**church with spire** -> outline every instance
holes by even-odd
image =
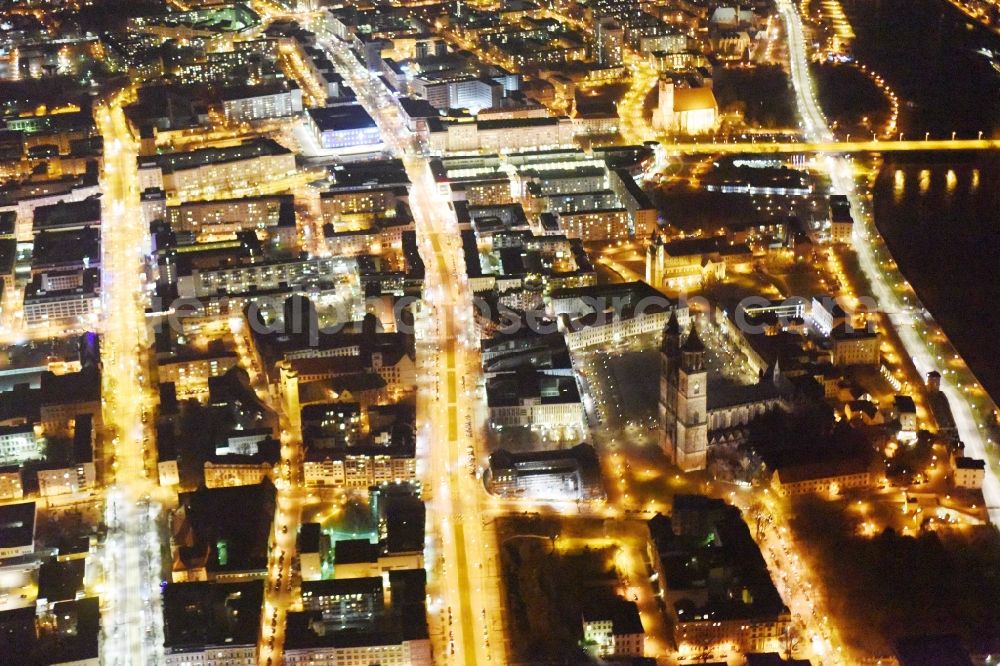
[[[710,374],[706,362],[706,349],[698,334],[693,316],[688,333],[683,335],[676,314],[672,313],[664,329],[660,352],[659,431],[661,446],[670,461],[684,472],[707,468],[710,450],[734,448],[745,440],[748,425],[753,419],[777,408],[787,408],[787,392],[785,383],[777,365],[756,384],[744,385]]]

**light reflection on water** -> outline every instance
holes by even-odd
[[[875,219],[900,268],[917,290],[920,297],[977,375],[995,395],[1000,395],[1000,355],[996,355],[995,331],[1000,329],[1000,281],[997,277],[997,258],[1000,254],[1000,155],[978,153],[950,156],[929,154],[918,161],[905,161],[906,157],[885,162],[875,185]]]
[[[955,195],[974,196],[980,190],[981,172],[979,168],[970,168],[966,165],[919,167],[912,166],[892,166],[892,180],[891,187],[893,204],[902,205],[906,199],[923,199],[931,201],[945,201]],[[883,194],[887,188],[883,184]]]

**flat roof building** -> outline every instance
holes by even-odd
[[[667,517],[659,514],[647,522],[650,532],[649,555],[675,629],[675,640],[682,651],[697,646],[714,646],[728,643],[737,651],[749,652],[767,649],[783,636],[791,621],[790,614],[773,583],[765,561],[738,509],[718,499],[701,496],[679,495],[674,498],[673,516]]]
[[[191,151],[172,152],[140,157],[138,161],[140,190],[161,189],[173,197],[185,199],[212,198],[217,192],[238,189],[252,188],[293,175],[296,171],[295,154],[270,138],[255,138],[233,146],[204,148]]]
[[[224,117],[231,122],[247,122],[267,119],[288,117],[300,113],[303,109],[303,92],[296,86],[276,82],[257,85],[236,87],[232,86],[224,88],[221,94],[221,104]]]
[[[101,198],[96,196],[77,201],[61,201],[53,204],[41,206],[34,209],[32,230],[35,235],[42,231],[72,231],[79,230],[85,227],[99,226],[101,222]]]
[[[193,492],[179,494],[178,512],[182,519],[176,529],[174,538],[175,550],[173,577],[175,581],[236,578],[263,572],[266,567],[269,550],[269,539],[275,507],[275,488],[268,479],[260,484],[210,489],[203,487]]]
[[[20,503],[0,505],[0,560],[29,554],[34,551],[36,508],[36,503],[33,501]]]
[[[255,663],[257,655],[256,647],[261,623],[261,609],[263,605],[264,580],[255,580],[235,583],[199,582],[171,583],[164,586],[162,599],[165,663],[169,666],[183,666],[194,661],[233,664]]]
[[[23,306],[24,321],[28,327],[59,324],[91,326],[96,323],[96,317],[100,310],[100,271],[96,268],[89,268],[82,271],[59,271],[39,273],[34,275],[31,282],[25,287]]]
[[[321,148],[333,150],[339,149],[376,148],[382,144],[381,132],[374,120],[359,103],[321,108],[310,108],[307,112],[307,120]]]
[[[599,499],[604,497],[599,466],[594,448],[587,444],[579,444],[574,448],[533,452],[512,452],[501,448],[490,456],[488,484],[491,492],[502,496],[544,499]]]
[[[81,270],[99,267],[101,259],[100,231],[94,227],[82,227],[82,228],[57,231],[49,231],[43,230],[36,234],[32,251],[31,264],[32,275],[49,271]]]

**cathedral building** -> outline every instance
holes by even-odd
[[[783,378],[777,365],[755,385],[741,385],[720,377],[710,379],[705,357],[706,349],[699,336],[694,323],[683,341],[679,323],[673,313],[665,326],[660,352],[660,387],[659,408],[660,442],[669,460],[683,471],[706,469],[710,450],[738,445],[745,436],[745,428],[753,419],[777,408],[787,408],[787,392]]]
[[[670,78],[662,78],[658,85],[658,105],[653,117],[654,127],[664,131],[692,135],[707,133],[715,129],[719,123],[719,115],[718,104],[711,87],[705,86],[691,87],[684,82],[676,82]]]

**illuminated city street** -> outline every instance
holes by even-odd
[[[489,574],[491,534],[488,525],[479,519],[478,506],[470,500],[481,497],[483,490],[465,470],[466,447],[475,444],[464,427],[474,421],[473,403],[465,397],[474,387],[466,385],[478,364],[474,350],[470,350],[471,308],[467,284],[463,283],[456,268],[454,240],[457,223],[449,204],[438,192],[426,161],[415,152],[411,137],[378,86],[341,47],[328,40],[327,47],[359,91],[392,147],[403,159],[413,185],[410,203],[418,226],[422,255],[428,258],[428,304],[430,312],[422,317],[430,329],[426,338],[432,347],[436,394],[434,404],[426,404],[423,419],[418,414],[418,431],[425,441],[423,447],[429,457],[434,514],[444,551],[443,578],[435,583],[444,608],[459,621],[449,624],[448,656],[456,663],[475,664],[491,663],[503,650],[502,623],[496,620],[498,593],[494,589],[497,583]]]
[[[162,614],[159,603],[161,562],[158,494],[148,471],[155,466],[155,449],[145,424],[151,403],[145,366],[144,277],[141,261],[148,234],[139,206],[135,146],[118,100],[114,100],[97,115],[108,148],[104,174],[107,214],[102,272],[105,323],[102,344],[106,371],[103,390],[105,423],[114,431],[112,471],[114,485],[107,495],[105,513],[110,535],[104,549],[104,577],[109,591],[101,618],[105,638],[104,663],[125,666],[137,663],[153,664],[162,663]]]
[[[645,120],[645,107],[647,96],[656,84],[658,80],[658,73],[647,63],[634,54],[629,54],[630,70],[630,87],[618,104],[618,112],[621,119],[621,132],[624,139],[628,142],[637,144],[651,139],[655,136],[655,132]]]
[[[1000,517],[1000,488],[995,457],[988,454],[983,431],[984,415],[974,415],[969,402],[958,387],[977,384],[969,372],[940,367],[929,347],[928,334],[935,326],[909,289],[901,293],[889,285],[907,284],[900,274],[889,276],[887,267],[875,259],[874,245],[883,243],[874,227],[865,199],[857,190],[853,165],[848,161],[835,155],[824,157],[835,190],[848,195],[855,218],[865,222],[855,230],[861,242],[857,244],[860,263],[881,310],[887,314],[898,334],[906,352],[922,376],[935,369],[943,373],[942,386],[952,406],[961,438],[974,456],[991,460],[983,491],[994,522]],[[789,36],[792,79],[795,87],[797,103],[807,139],[822,142],[832,139],[822,111],[816,101],[814,85],[809,74],[806,49],[802,35],[801,23],[792,3],[780,3],[779,7]],[[998,149],[1000,145],[995,142],[984,142],[983,148]]]
[[[930,326],[926,312],[918,324],[916,299],[904,304],[890,282],[885,266],[874,258],[874,245],[881,242],[865,203],[866,198],[857,191],[854,167],[848,160],[836,155],[828,155],[822,159],[832,179],[834,191],[848,195],[854,216],[865,223],[855,229],[860,264],[873,290],[876,301],[896,330],[907,354],[921,376],[939,367],[928,350],[925,335]],[[832,139],[825,117],[816,100],[814,83],[810,74],[800,18],[791,2],[780,2],[779,9],[788,34],[791,74],[805,137],[808,141],[827,142]],[[962,439],[974,456],[993,460],[987,454],[979,420],[974,417],[967,400],[954,387],[952,375],[959,376],[953,370],[945,370],[942,386],[950,401]],[[996,462],[991,461],[983,491],[993,522],[1000,518],[1000,485],[996,473]],[[809,588],[814,588],[807,572],[802,571],[801,558],[792,551],[792,558],[800,571],[793,579]],[[827,614],[823,613],[823,635],[828,649],[833,646],[840,653],[841,647],[830,637],[836,634],[826,623]],[[787,529],[779,519],[773,533],[785,533]],[[806,608],[821,608],[806,597]],[[898,273],[892,283],[906,284]],[[772,500],[770,505],[780,519],[781,513]],[[787,540],[783,540],[786,556],[790,556]],[[781,569],[780,559],[772,565]]]
[[[24,666],[476,666],[581,664],[891,666],[993,664],[1000,653],[1000,620],[990,602],[1000,596],[1000,479],[995,256],[1000,164],[1000,49],[997,0],[644,3],[637,0],[324,3],[319,0],[37,0],[0,6],[0,664]]]

